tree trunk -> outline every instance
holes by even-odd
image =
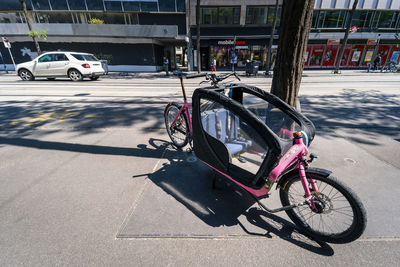
[[[200,44],[200,0],[197,0],[196,9],[196,17],[197,35],[196,41],[197,43],[196,47],[197,49],[197,57],[198,73],[202,72],[201,71],[201,61]]]
[[[29,15],[28,14],[26,5],[25,0],[20,0],[20,2],[22,6],[24,14],[26,18],[26,20],[28,27],[29,31],[31,32],[33,31],[32,26],[31,19]],[[39,43],[35,35],[33,35],[32,38],[34,42],[36,49],[39,55],[41,54],[41,50],[39,44]]]
[[[295,107],[303,71],[305,55],[311,24],[315,0],[284,0],[282,10],[279,38],[279,43],[273,77],[271,92],[290,105]]]
[[[267,53],[266,64],[266,75],[269,75],[270,73],[270,64],[272,52],[271,50],[272,48],[274,36],[277,20],[278,12],[279,0],[276,0],[274,17],[272,26],[268,49]]]
[[[353,4],[352,8],[350,12],[350,17],[348,21],[347,20],[346,31],[344,37],[343,42],[341,46],[339,54],[337,56],[336,60],[336,64],[334,72],[336,74],[338,74],[345,48],[347,44],[349,33],[350,35],[351,23],[352,21],[354,16],[354,12],[358,3],[358,0],[355,0]]]

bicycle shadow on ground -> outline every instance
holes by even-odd
[[[200,161],[191,153],[181,151],[176,149],[168,143],[162,140],[150,139],[149,144],[157,149],[164,149],[162,158],[168,160],[161,167],[152,173],[132,176],[133,178],[146,176],[156,185],[166,193],[171,196],[195,215],[208,225],[214,227],[211,232],[215,231],[217,227],[226,226],[218,229],[218,231],[225,231],[229,235],[235,235],[242,230],[247,234],[267,238],[273,238],[274,235],[293,244],[320,255],[330,256],[334,254],[333,249],[327,244],[323,242],[313,240],[302,234],[298,228],[292,223],[282,218],[278,215],[270,214],[254,207],[255,200],[240,188],[226,179],[218,181],[218,189],[213,189],[212,184],[213,184],[214,172],[208,167]],[[158,199],[155,195],[150,195],[151,200]],[[147,145],[138,145],[143,149]],[[177,224],[181,223],[185,219],[181,219]],[[162,200],[159,205],[163,205]]]

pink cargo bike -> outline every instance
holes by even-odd
[[[186,75],[179,73],[184,101],[183,105],[170,102],[166,107],[164,113],[167,131],[174,145],[180,149],[189,143],[198,159],[254,197],[261,207],[271,213],[285,211],[290,218],[305,234],[322,241],[333,243],[346,243],[354,241],[362,235],[367,224],[366,212],[360,200],[350,188],[332,176],[330,171],[310,167],[311,162],[318,157],[308,151],[315,134],[315,127],[309,119],[275,96],[258,88],[242,84],[233,84],[225,85],[220,82],[231,76],[239,77],[234,73],[218,76],[213,74]],[[205,82],[211,82],[211,86],[195,89],[192,98],[192,105],[188,104],[183,80],[185,78],[205,77]],[[282,207],[277,209],[268,209],[260,200],[268,196],[274,187],[279,190]]]

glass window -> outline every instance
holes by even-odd
[[[340,11],[326,11],[325,19],[324,24],[324,28],[335,28],[337,27],[337,23],[339,15],[340,15]]]
[[[95,56],[88,54],[71,54],[73,57],[80,61],[98,61],[98,60]]]
[[[186,12],[185,0],[176,0],[177,8],[177,12]]]
[[[159,5],[159,9],[160,11],[169,12],[175,12],[175,0],[160,0],[158,1]]]
[[[266,24],[267,20],[267,16],[268,8],[266,7],[248,7],[247,9],[246,20],[246,24]]]
[[[39,19],[40,23],[73,23],[72,17],[70,13],[69,12],[67,13],[38,13],[37,15]]]
[[[312,20],[312,26],[310,27],[315,28],[317,27],[317,21],[319,13],[319,11],[315,10],[314,9]]]
[[[158,11],[158,7],[156,2],[144,2],[140,3],[141,5],[141,11],[147,11],[149,12],[154,11]]]
[[[380,17],[379,19],[378,28],[394,28],[395,26],[396,21],[397,17],[395,12],[393,11],[381,11]]]
[[[105,1],[105,6],[107,11],[122,11],[122,6],[120,1]]]
[[[201,9],[202,13],[202,17],[201,15],[202,20],[201,23],[204,24],[217,24],[217,15],[218,9],[216,8],[203,8]]]
[[[326,11],[321,11],[320,10],[319,15],[317,22],[317,28],[323,28],[324,21],[325,19]]]
[[[32,3],[34,7],[34,9],[39,10],[50,10],[50,8],[48,0],[32,0]]]
[[[21,13],[0,13],[0,23],[24,23],[24,18]]]
[[[341,10],[343,11],[340,11],[338,18],[337,27],[339,28],[343,28],[347,25],[344,25],[345,18],[347,14],[347,11]]]
[[[20,10],[22,9],[21,5],[19,1],[11,0],[1,0],[1,9],[4,10]],[[28,3],[26,3],[27,5],[27,9],[28,7]]]
[[[86,0],[87,6],[89,11],[90,10],[104,10],[104,8],[103,1],[101,0]]]
[[[68,6],[66,0],[50,0],[51,6],[53,10],[68,10]]]
[[[220,7],[216,8],[201,8],[201,23],[204,24],[239,24],[240,16],[240,8],[232,7]]]
[[[205,132],[212,137],[218,140],[223,144],[226,149],[228,159],[230,163],[253,174],[257,173],[264,159],[264,156],[268,154],[269,150],[268,146],[258,133],[244,120],[238,115],[228,108],[223,106],[217,102],[205,99],[200,99],[200,107],[202,127]]]
[[[124,10],[127,11],[140,11],[140,3],[136,2],[123,2]]]
[[[53,61],[69,61],[65,54],[63,54],[59,53],[61,54],[53,54]]]
[[[86,10],[86,6],[84,1],[80,0],[68,0],[69,6],[70,6],[70,10]]]
[[[46,55],[45,55],[39,58],[38,61],[40,63],[50,62],[53,61],[53,58],[51,54],[49,55],[50,54]]]
[[[232,24],[233,13],[233,9],[231,8],[219,8],[218,24]]]

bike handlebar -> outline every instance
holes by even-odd
[[[197,74],[193,74],[184,76],[188,79],[200,77],[205,77],[209,74],[205,73],[201,73]]]

